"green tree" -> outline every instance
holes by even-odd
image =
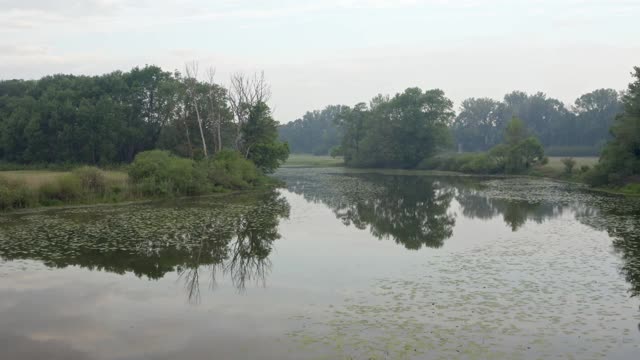
[[[254,162],[259,169],[266,173],[271,173],[287,160],[289,153],[289,149],[287,144],[278,141],[278,123],[272,118],[270,108],[263,102],[259,102],[251,108],[246,123],[241,127],[243,141],[245,146],[245,157]]]
[[[392,97],[378,96],[372,100],[369,108],[363,103],[357,104],[354,108],[344,112],[339,122],[344,135],[342,146],[345,162],[348,166],[365,167],[381,167],[412,168],[425,158],[434,154],[437,150],[450,145],[450,137],[448,126],[453,118],[452,103],[439,89],[424,91],[418,88],[408,88],[403,93],[399,93]]]
[[[452,127],[456,141],[460,148],[465,151],[481,151],[486,150],[500,142],[502,128],[504,125],[499,113],[500,107],[500,102],[487,98],[469,98],[462,102],[459,113],[456,117]]]
[[[622,99],[625,112],[617,116],[611,129],[613,139],[609,141],[603,151],[598,165],[588,174],[587,179],[592,185],[601,185],[610,184],[619,185],[630,182],[637,182],[640,174],[640,67],[635,67],[632,75],[635,79],[628,87],[627,91]]]

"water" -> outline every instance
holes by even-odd
[[[596,194],[578,186],[534,179],[492,179],[420,176],[408,172],[370,173],[333,169],[282,169],[275,175],[288,183],[286,189],[268,192],[143,204],[42,211],[0,216],[0,347],[3,359],[498,359],[574,358],[579,359],[637,359],[640,352],[640,200]]]

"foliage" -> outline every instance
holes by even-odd
[[[576,100],[570,110],[560,101],[540,92],[532,95],[519,91],[514,91],[504,96],[502,102],[486,98],[470,98],[463,101],[459,113],[451,127],[460,151],[484,151],[500,143],[500,136],[511,118],[516,117],[522,119],[531,134],[539,138],[544,145],[549,154],[568,156],[589,156],[597,154],[602,146],[609,138],[608,130],[617,114],[621,111],[620,94],[612,89],[599,89],[583,95]]]
[[[254,162],[258,169],[265,173],[273,173],[281,164],[285,162],[289,154],[289,148],[287,144],[278,141],[277,123],[272,117],[269,107],[264,102],[260,102],[251,108],[247,121],[242,127],[243,140],[247,149],[246,158]]]
[[[39,199],[41,204],[46,205],[54,205],[64,203],[71,203],[80,201],[84,194],[81,180],[73,174],[68,174],[63,176],[62,176],[52,182],[43,184],[39,190]]]
[[[432,170],[452,171],[476,174],[495,174],[504,172],[504,164],[498,161],[496,157],[492,156],[488,153],[464,153],[462,154],[442,154],[426,159],[418,165],[417,169]]]
[[[214,157],[210,159],[201,161],[198,165],[203,171],[209,183],[210,183],[218,189],[248,189],[258,180],[260,175],[255,165],[250,161],[245,159],[240,153],[230,150],[225,150],[216,153]]]
[[[593,186],[613,185],[618,186],[633,182],[640,182],[640,67],[635,67],[633,75],[635,79],[629,86],[627,91],[623,98],[624,112],[616,117],[614,124],[611,128],[612,140],[608,142],[602,153],[599,163],[587,174],[586,179]]]
[[[329,154],[332,158],[337,158],[335,157],[343,156],[344,154],[342,147],[343,146],[338,145],[331,148]]]
[[[287,143],[273,141],[273,142],[260,143],[255,145],[251,150],[249,154],[251,160],[263,173],[268,174],[272,173],[286,161],[289,156],[289,148]]]
[[[346,110],[347,106],[337,105],[331,105],[319,111],[317,110],[305,113],[302,118],[297,119],[279,127],[279,134],[280,140],[288,143],[292,153],[304,153],[318,155],[327,155],[332,149],[340,144],[342,136],[341,129],[335,125],[342,112]]]
[[[182,158],[171,155],[168,151],[154,150],[139,153],[129,167],[128,172],[130,180],[134,186],[141,194],[149,196],[166,196],[195,195],[204,193],[206,184],[204,174],[196,168],[196,164],[194,160]]]
[[[67,169],[74,167],[67,164],[85,164],[100,165],[130,163],[139,152],[157,149],[167,150],[183,157],[201,159],[221,150],[232,148],[241,150],[244,156],[259,162],[258,167],[265,172],[271,172],[285,160],[289,149],[276,141],[278,136],[277,123],[272,117],[268,106],[264,101],[238,103],[239,108],[248,114],[247,119],[235,119],[231,109],[230,93],[211,78],[206,82],[199,81],[194,73],[166,72],[156,66],[147,66],[124,72],[119,71],[98,76],[53,75],[34,81],[12,80],[0,81],[0,168],[4,162],[7,167],[45,165],[63,166]],[[179,192],[192,192],[197,190],[192,187]],[[170,188],[159,192],[174,192]]]
[[[560,161],[562,162],[564,166],[564,170],[567,175],[571,175],[573,172],[573,168],[575,167],[576,163],[575,159],[571,158],[564,158]]]
[[[450,145],[450,138],[447,126],[453,117],[452,102],[438,89],[423,91],[418,88],[409,88],[391,98],[380,95],[373,99],[368,107],[362,103],[355,105],[354,108],[343,111],[338,124],[344,135],[342,145],[346,166],[364,167],[412,168],[425,158],[433,155],[440,149]]]
[[[38,202],[38,198],[37,193],[28,188],[24,183],[8,180],[0,177],[0,211],[25,208],[32,206]]]
[[[103,171],[95,167],[85,166],[73,170],[72,174],[78,178],[82,187],[84,192],[102,195],[106,191],[107,187],[107,180],[105,175]]]
[[[523,122],[515,117],[507,126],[505,132],[505,143],[494,146],[490,151],[479,153],[445,154],[425,159],[418,167],[420,169],[454,171],[478,174],[521,173],[529,169],[534,165],[545,163],[546,159],[542,145],[537,138],[528,135]]]

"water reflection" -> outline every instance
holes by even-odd
[[[476,180],[450,177],[446,178],[415,176],[368,174],[354,174],[342,175],[320,174],[312,177],[289,174],[285,176],[291,191],[302,195],[309,201],[320,202],[331,208],[337,217],[347,226],[352,224],[359,229],[369,228],[372,235],[380,239],[391,239],[409,249],[419,249],[424,246],[435,248],[441,247],[446,239],[452,236],[456,221],[456,215],[452,208],[452,200],[456,200],[460,206],[462,215],[468,218],[475,218],[488,220],[501,216],[506,224],[515,232],[528,221],[540,223],[561,215],[564,207],[549,201],[535,201],[493,197],[484,192],[486,186]]]
[[[346,226],[353,225],[359,229],[370,229],[371,234],[380,239],[391,239],[409,249],[414,250],[424,247],[440,248],[446,239],[452,236],[455,219],[454,214],[448,210],[455,193],[452,188],[443,185],[431,178],[414,176],[386,176],[364,175],[334,176],[326,175],[318,178],[288,179],[289,190],[302,195],[306,200],[325,203]]]
[[[565,206],[547,201],[533,200],[496,198],[487,196],[488,195],[481,190],[484,186],[472,183],[462,185],[460,181],[454,185],[457,190],[456,199],[461,206],[462,214],[466,217],[490,220],[496,217],[501,216],[506,224],[514,231],[520,229],[528,220],[540,224],[546,221],[562,215]]]
[[[223,199],[202,199],[186,202],[153,206],[147,205],[78,209],[4,217],[0,223],[0,258],[7,260],[27,259],[40,261],[50,267],[63,268],[69,265],[121,274],[129,272],[152,279],[159,279],[176,270],[185,283],[190,301],[198,301],[200,282],[200,273],[208,267],[211,286],[215,286],[216,271],[228,275],[234,286],[242,290],[249,281],[264,283],[270,267],[269,257],[274,241],[279,238],[278,225],[281,219],[289,216],[290,206],[282,196],[275,191],[257,195],[230,196]]]
[[[640,296],[640,199],[636,198],[613,197],[601,195],[593,198],[590,208],[576,213],[576,217],[579,221],[596,229],[607,232],[612,239],[613,248],[623,261],[620,271],[631,286],[629,291],[632,297]]]
[[[465,218],[491,220],[501,216],[504,223],[515,232],[521,229],[529,221],[539,224],[566,214],[572,215],[582,223],[601,231],[606,231],[612,239],[613,247],[623,261],[620,271],[631,286],[631,296],[640,296],[640,198],[610,197],[588,192],[571,185],[539,180],[514,179],[506,180],[487,180],[472,178],[394,175],[351,173],[332,173],[325,170],[310,174],[308,170],[284,170],[278,175],[286,181],[289,190],[301,195],[308,201],[324,204],[330,208],[341,222],[348,226],[353,225],[359,229],[369,229],[370,233],[379,239],[390,239],[410,250],[426,247],[437,248],[443,246],[445,240],[452,236],[456,222],[456,214],[452,209],[454,199],[459,205],[459,212]]]

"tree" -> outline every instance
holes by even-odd
[[[256,106],[261,103],[267,104],[271,96],[271,89],[265,78],[264,71],[259,74],[256,73],[252,76],[248,76],[243,73],[236,73],[231,76],[230,85],[228,92],[229,98],[229,104],[236,121],[236,133],[235,146],[237,150],[244,154],[248,154],[247,147],[247,143],[243,137],[243,129],[251,113]]]
[[[507,124],[505,131],[505,142],[510,146],[515,146],[526,138],[528,132],[524,123],[520,118],[513,117],[511,121]]]
[[[327,155],[332,148],[340,144],[342,136],[341,130],[336,124],[343,111],[348,107],[340,105],[331,105],[321,110],[310,111],[304,114],[302,118],[297,119],[279,127],[279,135],[281,140],[287,142],[294,153],[308,153],[316,155]]]
[[[266,173],[271,173],[287,159],[289,154],[289,149],[287,144],[278,141],[277,122],[272,118],[270,110],[267,104],[263,102],[259,102],[250,109],[246,121],[241,128],[242,137],[245,149],[244,156],[255,163],[257,167]]]
[[[635,67],[632,74],[634,81],[629,84],[627,91],[622,99],[624,112],[617,116],[611,129],[613,139],[609,141],[603,151],[598,164],[587,176],[587,180],[593,185],[602,185],[609,184],[620,185],[630,182],[637,182],[640,174],[640,67]]]
[[[393,98],[378,96],[372,100],[369,109],[364,103],[358,104],[352,109],[345,111],[338,122],[344,135],[342,146],[347,166],[412,168],[425,158],[431,156],[439,149],[450,145],[450,137],[448,126],[453,118],[452,103],[439,89],[423,91],[418,88],[408,88],[402,93],[396,94]]]
[[[573,135],[580,140],[582,144],[594,145],[600,149],[610,138],[609,130],[613,124],[615,118],[622,110],[622,104],[620,100],[620,96],[616,90],[612,89],[599,89],[583,95],[576,100],[572,110],[576,115],[576,127],[577,133]]]
[[[198,77],[198,65],[195,61],[190,64],[185,65],[185,72],[186,76],[185,81],[187,92],[196,114],[198,124],[202,143],[204,158],[208,157],[208,153],[203,127],[203,120],[200,114],[199,97],[197,75]]]
[[[452,129],[453,133],[460,148],[466,151],[479,151],[486,150],[500,142],[500,136],[503,125],[499,112],[500,106],[500,102],[487,98],[470,98],[463,101],[461,105],[460,112],[453,122]]]

